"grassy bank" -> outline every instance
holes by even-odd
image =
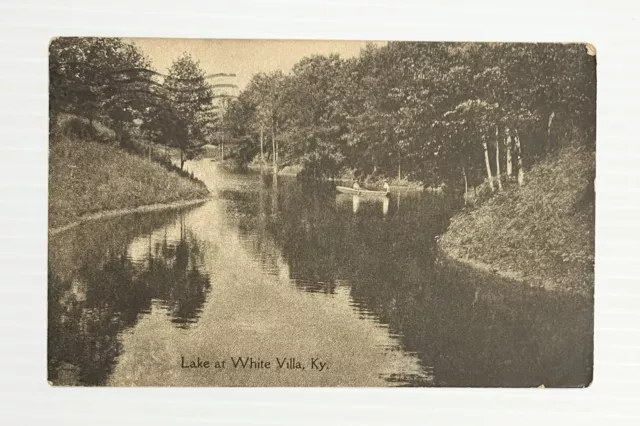
[[[594,233],[594,203],[593,180],[595,176],[595,152],[580,146],[568,146],[538,164],[526,175],[524,187],[512,186],[474,207],[466,210],[455,216],[440,242],[442,250],[454,259],[513,278],[552,290],[569,291],[591,294],[593,289]]]
[[[135,208],[142,206],[203,198],[210,194],[203,183],[180,176],[168,170],[160,164],[127,152],[108,144],[63,137],[51,143],[49,155],[49,229],[59,228],[96,213],[117,210]]]

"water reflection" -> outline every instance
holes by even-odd
[[[357,214],[360,209],[361,204],[367,204],[376,208],[381,209],[383,218],[389,214],[390,197],[374,197],[370,198],[364,197],[358,195],[336,194],[336,200],[337,204],[341,205],[350,202],[352,206],[352,210],[353,214]],[[399,208],[399,203],[396,210],[396,212]],[[367,206],[367,210],[371,211],[370,210]],[[399,200],[399,195],[397,197]]]
[[[156,213],[133,216],[98,224],[88,224],[52,240],[50,249],[49,276],[49,325],[48,332],[49,378],[53,383],[99,385],[105,383],[122,351],[119,334],[134,326],[141,316],[150,312],[153,304],[157,304],[165,310],[169,319],[176,327],[187,328],[196,322],[210,287],[209,275],[202,270],[202,254],[196,237],[185,230],[183,213]],[[92,238],[103,244],[87,243]]]
[[[281,200],[277,214],[261,203],[231,192],[226,194],[233,208],[245,209],[238,226],[243,234],[252,235],[254,243],[251,248],[261,253],[278,253],[287,264],[292,281],[300,290],[331,295],[341,286],[349,292],[352,306],[363,315],[372,316],[401,340],[402,350],[418,356],[424,374],[391,374],[387,380],[413,386],[580,386],[589,383],[591,378],[593,321],[592,300],[554,294],[475,272],[462,265],[440,260],[434,238],[445,230],[456,205],[439,194],[403,194],[402,205],[399,195],[393,195],[397,202],[335,194],[331,188],[307,188],[298,182],[282,181],[275,197]]]
[[[59,384],[231,385],[374,386],[381,385],[430,386],[577,386],[589,383],[592,372],[593,300],[548,293],[486,275],[443,259],[438,252],[435,238],[443,233],[459,204],[438,194],[407,193],[383,199],[336,194],[331,185],[303,183],[266,174],[240,174],[211,172],[209,161],[202,172],[219,198],[187,212],[158,212],[87,224],[50,240],[49,283],[49,379]],[[180,350],[215,357],[246,355],[268,357],[319,353],[337,368],[326,375],[299,376],[285,373],[267,376],[253,374],[181,375],[175,372]],[[152,346],[158,359],[148,360]]]

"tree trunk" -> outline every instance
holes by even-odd
[[[547,135],[547,149],[548,151],[552,149],[554,145],[555,145],[551,139],[551,133],[552,125],[555,115],[555,111],[552,111],[548,118]]]
[[[182,147],[180,150],[180,166],[181,170],[183,170],[183,166],[185,161],[184,158],[184,153]]]
[[[260,130],[260,144],[261,162],[261,169],[263,168],[264,164],[264,160],[263,133],[263,128],[261,125]]]
[[[491,171],[489,158],[488,149],[486,141],[483,141],[482,144],[483,144],[484,152],[485,163],[488,179],[489,185],[492,192],[496,191],[495,190],[492,178],[492,174]]]
[[[522,155],[521,142],[517,130],[515,130],[514,138],[515,140],[516,149],[518,164],[518,183],[521,187],[524,183],[524,177],[523,160]]]
[[[273,165],[273,169],[274,175],[276,175],[278,170],[277,161],[277,148],[275,136],[275,131],[272,127],[272,148],[273,152],[272,155]]]
[[[399,160],[398,169],[398,179],[400,182],[401,178],[401,165]]]
[[[511,177],[513,173],[512,154],[512,140],[508,127],[507,130],[507,135],[505,143],[506,147],[506,173],[508,177]]]
[[[500,174],[500,152],[499,148],[500,144],[499,133],[499,129],[497,125],[496,127],[496,176],[499,190],[502,190],[502,186]]]
[[[468,201],[468,182],[467,178],[466,171],[465,167],[463,165],[462,171],[464,179],[465,190],[464,195],[464,200],[465,206],[467,205]]]
[[[93,115],[90,115],[88,120],[89,120],[89,133],[86,138],[91,140],[94,139],[94,120]]]
[[[277,174],[273,173],[272,194],[272,215],[277,218],[278,206],[278,178]]]

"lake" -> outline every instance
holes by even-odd
[[[86,223],[49,238],[48,324],[48,354],[49,380],[60,385],[120,386],[523,386],[570,387],[583,386],[591,382],[593,358],[593,299],[548,292],[475,271],[443,257],[437,251],[437,237],[443,233],[460,204],[444,195],[418,192],[393,193],[390,199],[357,197],[338,193],[328,184],[306,184],[291,178],[225,170],[207,159],[185,164],[212,189],[213,199],[202,204],[181,209],[127,215]]]

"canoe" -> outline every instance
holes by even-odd
[[[336,186],[336,191],[347,194],[367,196],[374,196],[383,197],[388,196],[387,191],[375,191],[362,189],[358,190],[352,188],[340,186]]]

